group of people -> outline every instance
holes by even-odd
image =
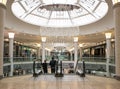
[[[55,61],[53,56],[52,59],[49,64],[51,68],[51,73],[55,73],[56,59]],[[48,65],[45,59],[43,64],[42,62],[42,64],[43,72],[46,73],[48,73]]]

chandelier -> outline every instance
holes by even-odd
[[[51,5],[46,5],[40,6],[40,9],[46,9],[48,11],[71,11],[75,9],[79,9],[80,7],[76,5],[68,4],[49,4]]]
[[[14,2],[12,4],[12,11],[15,16],[25,22],[39,26],[52,27],[72,27],[86,25],[95,22],[99,20],[105,16],[108,10],[108,6],[105,0],[14,0]]]

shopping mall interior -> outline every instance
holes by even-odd
[[[120,29],[120,0],[0,0],[0,62],[0,89],[74,89],[119,89],[120,71]]]

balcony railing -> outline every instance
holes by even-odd
[[[33,73],[32,71],[33,71],[32,66],[34,65],[32,64],[34,59],[35,60],[35,58],[34,57],[13,57],[13,64],[14,64],[14,75],[21,75],[21,74],[32,74]],[[104,68],[104,70],[106,70],[106,61],[108,60],[105,57],[83,57],[81,59],[79,59],[79,65],[81,65],[81,61],[83,61],[84,60],[86,64],[86,71],[87,71],[87,73],[90,73],[89,71],[91,71],[92,74],[94,74],[94,71],[96,71],[96,75],[98,73],[99,76],[99,72],[100,72],[101,75],[101,70],[100,69],[101,69],[101,65]],[[9,72],[10,72],[10,66],[11,66],[10,60],[11,58],[8,57],[4,57],[3,63],[4,62],[4,74],[9,76]],[[111,73],[114,73],[115,70],[115,60],[114,57],[112,57],[109,59],[109,67],[110,67],[110,71]],[[63,61],[63,65],[66,65],[62,67],[64,68],[64,72],[67,74],[67,73],[70,73],[68,72],[70,70],[69,65],[70,63],[74,64],[74,61]],[[47,61],[49,66],[49,61]],[[50,70],[50,67],[48,66]],[[102,71],[102,72],[105,72],[105,71]],[[41,60],[40,58],[39,60]],[[8,70],[6,71],[6,69]],[[98,70],[99,72],[97,72]],[[21,71],[23,71],[21,72]],[[37,59],[37,58],[36,59]],[[100,71],[99,70],[100,70]]]
[[[98,62],[106,63],[107,59],[108,58],[102,57],[83,57],[79,60],[83,61],[83,60],[87,62],[97,62],[100,63]],[[109,63],[114,64],[115,64],[115,60],[114,57],[110,57],[109,59]]]
[[[36,58],[33,57],[13,57],[13,62],[31,62]],[[3,61],[5,65],[5,63],[10,63],[10,59],[12,58],[9,57],[4,57]]]
[[[106,60],[107,60],[105,57],[83,57],[81,59],[79,59],[79,61],[83,61],[83,60],[87,62],[98,62],[99,63],[100,62],[106,63]],[[13,62],[32,62],[34,59],[38,59],[33,57],[13,57]],[[115,60],[114,57],[110,57],[110,59],[109,59],[109,63],[111,63],[111,64],[115,64]],[[4,63],[10,63],[10,57],[4,57]],[[69,59],[68,60],[67,59],[65,61],[69,61]],[[50,60],[50,57],[49,57],[49,60]],[[42,60],[41,58],[40,60]],[[64,61],[64,60],[63,61]]]

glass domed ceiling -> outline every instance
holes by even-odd
[[[27,22],[28,23],[40,26],[51,27],[70,27],[86,25],[97,21],[101,19],[101,18],[105,16],[108,10],[108,6],[105,0],[14,0],[13,4],[12,5],[12,11],[15,16],[23,21]]]

